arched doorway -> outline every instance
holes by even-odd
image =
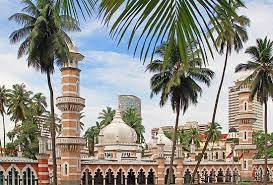
[[[19,185],[19,178],[20,180],[19,172],[13,167],[8,171],[7,184],[8,185]]]
[[[134,173],[133,169],[130,169],[129,173],[128,171],[127,180],[127,185],[135,185],[136,184],[135,171]]]
[[[125,185],[125,176],[123,171],[121,170],[123,169],[120,169],[117,174],[116,180],[116,184],[119,185]]]
[[[110,169],[106,172],[105,183],[107,185],[114,185],[114,177],[113,173],[111,169]]]
[[[170,169],[169,171],[169,167],[166,171],[165,178],[165,184],[167,184],[169,173]],[[174,169],[173,172],[173,176],[172,174],[171,184],[175,184],[175,178]]]
[[[145,173],[142,168],[138,173],[137,183],[140,185],[144,185],[146,183],[145,180],[146,180],[145,177]]]
[[[102,173],[100,169],[96,169],[98,170],[95,172],[94,180],[94,184],[97,185],[103,185],[103,177]]]
[[[155,174],[153,170],[154,169],[150,169],[149,173],[148,171],[147,184],[150,185],[154,185],[155,183],[155,175],[153,174]]]
[[[36,185],[37,180],[35,176],[33,171],[29,168],[27,168],[23,173],[23,177],[22,182],[23,180],[23,185]]]
[[[82,185],[92,185],[92,178],[91,173],[88,169],[83,172],[82,181]]]
[[[221,168],[220,168],[217,175],[217,182],[225,182],[223,181],[224,175],[224,174]]]
[[[187,169],[184,175],[184,184],[190,184],[191,182],[191,173],[189,169]]]

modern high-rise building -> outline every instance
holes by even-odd
[[[239,123],[236,119],[239,113],[240,108],[247,108],[247,105],[251,102],[248,102],[249,100],[245,102],[240,102],[239,95],[243,93],[247,96],[251,95],[250,94],[250,89],[248,86],[244,85],[240,85],[243,79],[242,79],[235,81],[235,85],[229,88],[229,101],[228,106],[229,110],[228,115],[229,125],[229,129],[232,128],[239,129]],[[253,129],[256,130],[262,130],[263,128],[263,108],[261,103],[257,101],[257,100],[256,96],[251,103],[252,107],[251,107],[254,114],[255,114],[256,120],[253,124]]]
[[[121,111],[121,115],[122,114],[126,111],[131,108],[136,109],[136,110],[141,117],[141,99],[136,96],[132,95],[119,95],[118,98],[118,102],[119,110]]]

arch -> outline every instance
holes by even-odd
[[[205,167],[204,167],[201,172],[201,183],[208,183],[209,181],[209,172],[207,168]]]
[[[175,175],[176,173],[173,167],[173,176],[172,174],[171,184],[175,184],[175,182],[176,176]],[[165,174],[165,184],[167,184],[169,172],[170,170],[170,168],[167,168]]]
[[[147,180],[147,184],[150,185],[154,185],[155,183],[155,175],[156,171],[152,168],[150,168],[149,172],[148,170]]]
[[[141,165],[137,171],[136,170],[137,175],[141,170],[146,173],[146,171],[144,167],[142,166]]]
[[[94,175],[96,171],[97,172],[99,169],[100,171],[100,173],[101,171],[104,176],[105,172],[106,171],[102,170],[104,169],[99,166],[97,166],[94,171],[93,173]]]
[[[7,180],[7,184],[18,185],[20,184],[20,181],[19,180],[22,174],[21,175],[20,170],[16,165],[12,164],[7,170],[6,172],[7,174],[6,178]]]
[[[105,185],[114,185],[114,176],[113,171],[110,167],[107,171],[106,169],[105,180]]]
[[[125,183],[125,170],[123,168],[119,168],[119,170],[117,172],[116,181],[116,185],[124,185]]]
[[[225,182],[231,182],[232,175],[231,170],[228,166],[225,171]]]
[[[100,169],[99,167],[95,172],[94,175],[94,184],[97,185],[103,185],[103,173]]]
[[[166,175],[167,171],[168,169],[169,171],[169,166],[165,167],[165,171],[164,169]],[[173,167],[173,173],[176,174],[176,169],[177,168]]]
[[[24,185],[34,185],[38,182],[38,178],[37,177],[36,172],[32,167],[32,166],[28,164],[28,165],[25,166],[22,171],[22,180]]]
[[[216,178],[216,173],[215,175],[216,171],[216,170],[212,167],[209,172],[209,183],[214,183],[216,179],[215,176]]]
[[[141,184],[145,184],[146,182],[145,183],[146,180],[145,171],[142,167],[136,174],[137,174],[137,183],[141,185]]]
[[[22,169],[22,173],[28,168],[29,168],[33,171],[36,178],[38,178],[38,176],[36,170],[29,164],[28,164]]]
[[[191,183],[192,178],[190,169],[188,167],[184,173],[184,178],[183,176],[184,180],[184,184],[187,184]]]
[[[130,168],[129,172],[127,174],[127,185],[135,185],[136,183],[136,175],[134,170],[132,169],[134,168]]]
[[[81,177],[82,183],[82,185],[92,185],[92,179],[91,170],[89,168],[85,168],[85,169],[82,173],[82,179]]]
[[[11,164],[7,169],[5,172],[5,176],[7,176],[9,171],[13,168],[14,168],[18,171],[20,176],[22,175],[21,172],[21,171],[17,166],[16,164]]]
[[[92,170],[88,167],[90,166],[85,166],[82,171],[82,173],[83,173],[88,170],[88,171],[92,173]]]
[[[222,168],[218,168],[220,169],[217,171],[217,182],[224,182],[224,170],[223,172]]]

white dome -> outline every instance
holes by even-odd
[[[163,131],[162,128],[159,128],[159,131],[157,135],[157,144],[164,144],[164,151],[170,151],[172,150],[172,146],[173,144],[172,140],[167,137],[166,136]]]
[[[129,126],[126,124],[124,122],[121,117],[119,110],[116,110],[116,112],[112,122],[100,131],[100,136],[101,134],[102,138],[101,142],[104,143],[118,143],[116,142],[123,143],[136,143],[137,139],[137,135],[134,129]]]

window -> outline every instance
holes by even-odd
[[[247,132],[245,130],[244,135],[244,140],[247,140]]]
[[[218,158],[218,152],[216,152],[215,157],[217,161]]]
[[[247,169],[247,161],[245,159],[243,162],[243,169]]]
[[[67,163],[65,163],[63,168],[63,172],[64,176],[68,176],[69,174],[69,164]]]

